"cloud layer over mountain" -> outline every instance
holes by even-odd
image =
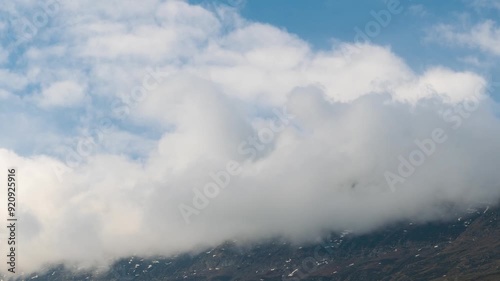
[[[328,51],[314,50],[306,41],[275,26],[249,21],[240,16],[237,8],[229,6],[194,6],[182,1],[120,1],[119,8],[114,1],[87,1],[57,2],[33,12],[30,0],[2,8],[29,21],[11,22],[7,28],[20,40],[2,66],[0,102],[19,110],[1,110],[3,135],[0,144],[0,172],[16,166],[19,180],[19,264],[25,272],[61,262],[89,267],[128,255],[166,255],[202,249],[230,240],[253,241],[281,235],[295,241],[315,240],[327,231],[369,231],[404,219],[419,222],[444,219],[456,208],[496,203],[500,196],[500,127],[497,104],[488,95],[498,86],[478,73],[458,71],[438,64],[418,73],[388,47],[364,43],[338,42]],[[47,15],[47,24],[36,26],[32,19],[42,11]]]

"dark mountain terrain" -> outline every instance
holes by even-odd
[[[185,254],[170,258],[159,258],[149,259],[138,257],[130,257],[114,263],[111,271],[102,274],[97,271],[74,273],[69,269],[62,266],[49,269],[45,273],[33,274],[16,280],[49,280],[53,281],[82,280],[176,280],[192,281],[199,280],[225,281],[248,280],[347,280],[357,281],[368,280],[469,280],[496,281],[500,280],[500,240],[499,209],[488,208],[481,209],[469,209],[467,214],[448,222],[421,224],[406,222],[371,234],[355,235],[346,232],[326,236],[322,243],[303,245],[294,245],[278,239],[244,248],[228,243],[201,253],[189,255]]]

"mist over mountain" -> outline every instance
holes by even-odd
[[[229,241],[221,245],[198,252],[176,255],[172,257],[154,257],[149,259],[136,256],[126,257],[115,262],[109,270],[101,267],[90,270],[84,270],[71,267],[57,266],[46,268],[39,272],[22,276],[27,279],[40,280],[157,280],[273,280],[287,281],[304,280],[308,281],[333,280],[477,280],[495,281],[500,276],[499,259],[500,244],[497,239],[500,230],[498,208],[487,207],[481,209],[469,208],[464,214],[449,221],[419,224],[411,222],[406,222],[393,225],[362,235],[346,231],[339,233],[331,233],[314,242],[299,244],[291,243],[280,238],[269,239],[252,245],[238,246],[235,241]]]

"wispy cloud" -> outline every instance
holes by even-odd
[[[441,24],[434,27],[430,32],[428,39],[445,44],[457,46],[462,46],[470,48],[478,49],[482,51],[496,56],[500,56],[500,29],[497,24],[497,23],[491,20],[486,20],[486,21],[476,24],[468,28],[459,27],[447,24]]]
[[[471,5],[477,8],[494,8],[500,10],[500,2],[499,2],[495,0],[475,0],[471,2]]]

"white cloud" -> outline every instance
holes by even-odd
[[[87,41],[78,49],[82,56],[91,56],[106,58],[115,58],[125,56],[129,57],[148,58],[153,61],[168,58],[175,58],[189,55],[197,51],[197,46],[205,41],[218,30],[220,24],[214,15],[203,8],[190,6],[186,3],[178,1],[168,1],[158,5],[155,13],[149,15],[150,19],[143,21],[139,21],[137,25],[118,24],[107,22],[91,22],[88,26],[82,25],[78,28],[81,38]]]
[[[500,11],[500,2],[499,2],[496,0],[475,0],[471,2],[472,6],[479,8],[492,8],[499,9]]]
[[[474,56],[468,56],[464,57],[459,59],[459,60],[465,63],[473,66],[480,67],[485,65],[489,65],[487,63],[482,61],[478,58]]]
[[[28,82],[28,80],[22,75],[18,73],[12,72],[11,70],[7,69],[0,69],[0,84],[4,89],[18,91],[23,89],[27,86]]]
[[[47,87],[43,89],[40,95],[35,98],[39,106],[44,108],[61,107],[71,107],[80,106],[84,100],[85,96],[85,87],[76,82],[72,81],[60,81],[51,84]]]
[[[4,90],[0,90],[0,99],[4,100],[7,99],[11,98],[12,96],[13,95],[9,92]]]
[[[451,25],[442,24],[435,27],[430,34],[430,39],[443,43],[454,45],[463,46],[471,48],[479,49],[484,52],[499,56],[500,56],[500,29],[497,25],[497,23],[491,20],[488,20],[477,24],[466,30],[460,30]]]

